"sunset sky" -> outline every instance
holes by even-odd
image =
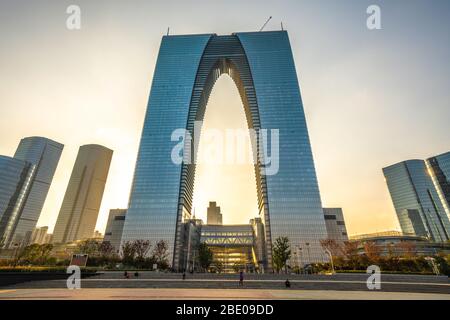
[[[114,153],[97,225],[97,230],[104,231],[109,208],[126,208],[151,81],[161,38],[170,26],[170,34],[210,33],[227,34],[239,31],[257,31],[269,16],[273,16],[265,30],[279,30],[281,20],[289,34],[300,84],[322,199],[324,206],[343,208],[349,234],[354,234],[399,229],[397,221],[381,170],[385,166],[410,158],[423,158],[450,151],[450,46],[448,38],[450,27],[450,2],[446,0],[338,1],[240,1],[231,0],[205,1],[170,0],[160,1],[112,1],[64,0],[44,1],[1,0],[0,8],[0,154],[12,156],[21,138],[35,135],[48,137],[62,143],[65,147],[38,225],[54,227],[79,146],[94,143],[113,149]],[[256,214],[256,190],[252,166],[199,167],[194,192],[196,215],[205,218],[208,201],[217,201],[222,208],[225,223],[245,223]],[[244,128],[245,119],[238,92],[231,79],[221,76],[213,90],[206,114],[205,125],[212,128]],[[81,6],[81,30],[66,29],[66,9],[71,3]],[[371,3],[381,6],[382,30],[368,30],[366,9]]]

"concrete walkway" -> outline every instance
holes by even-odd
[[[103,288],[99,289],[87,288],[77,290],[59,289],[12,289],[0,290],[0,299],[7,300],[25,300],[23,299],[44,300],[48,299],[65,300],[112,300],[116,299],[121,300],[161,299],[218,300],[263,299],[302,300],[413,300],[450,300],[450,294],[419,293],[401,292],[354,291],[316,290],[279,290],[229,289],[172,289],[168,288],[164,289],[142,288],[137,289],[123,288]]]

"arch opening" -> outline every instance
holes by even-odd
[[[261,128],[255,89],[246,55],[237,37],[231,36],[227,47],[231,52],[223,51],[223,40],[216,37],[211,38],[204,52],[198,68],[191,99],[186,127],[193,138],[190,151],[191,163],[182,163],[178,207],[174,261],[173,265],[179,269],[188,259],[189,253],[183,253],[186,249],[186,240],[182,236],[183,223],[193,217],[193,203],[197,156],[200,139],[196,137],[197,131],[202,131],[201,127],[196,129],[196,123],[203,122],[209,99],[214,86],[219,77],[225,74],[231,78],[237,87],[243,106],[248,129],[253,129],[257,131]],[[270,224],[267,191],[265,176],[261,174],[260,154],[265,152],[257,139],[250,139],[251,146],[254,162],[253,166],[257,195],[257,212],[255,216],[259,218],[263,226],[259,236],[262,240],[256,264],[262,268],[270,268],[272,262],[271,256],[272,248],[270,234]]]
[[[210,201],[216,201],[223,211],[223,224],[245,224],[258,215],[257,200],[257,191],[253,160],[251,156],[253,152],[248,131],[248,127],[243,108],[241,98],[233,81],[228,75],[222,74],[216,82],[212,90],[203,119],[203,124],[197,151],[197,161],[194,180],[193,203],[193,212],[195,216],[206,222],[206,209]]]

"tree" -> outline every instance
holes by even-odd
[[[374,241],[368,241],[364,243],[364,251],[367,257],[372,263],[376,263],[380,259],[380,255],[382,250]]]
[[[213,263],[213,264],[215,268],[218,273],[222,273],[224,265],[223,267],[223,265],[222,261],[216,259]]]
[[[274,266],[277,271],[278,272],[284,268],[285,268],[285,272],[287,272],[287,261],[290,259],[291,255],[289,240],[287,237],[278,237],[275,241],[273,252],[273,260]]]
[[[409,258],[415,257],[417,252],[416,251],[416,246],[413,242],[409,241],[401,241],[395,245],[396,248],[398,253],[402,256]]]
[[[133,265],[136,254],[136,250],[134,245],[133,242],[128,241],[122,245],[122,249],[121,252],[122,256],[122,260],[125,265]]]
[[[168,245],[166,241],[165,240],[161,240],[159,241],[158,241],[153,251],[153,252],[152,256],[159,269],[165,269],[169,267],[168,254]]]
[[[50,254],[53,248],[52,244],[32,244],[26,247],[19,249],[16,259],[16,263],[45,265],[47,263]]]
[[[209,247],[204,243],[200,243],[198,249],[198,257],[199,263],[201,267],[203,270],[207,270],[211,264],[213,260],[213,253]]]
[[[360,245],[359,241],[345,241],[342,250],[342,252],[345,258],[350,264],[352,268],[355,268],[358,261],[358,257],[359,245]]]
[[[136,259],[141,260],[143,260],[147,255],[151,247],[150,241],[148,240],[134,240],[133,245],[135,247]]]
[[[51,253],[53,249],[53,245],[51,244],[44,244],[40,245],[40,255],[39,262],[42,264],[48,263],[47,262]]]
[[[338,256],[341,252],[342,251],[341,247],[337,241],[333,239],[324,239],[319,241],[322,247],[324,250],[328,250],[331,254],[334,257]]]
[[[90,256],[95,256],[99,254],[99,247],[100,245],[98,241],[93,239],[88,239],[81,241],[77,246],[75,254],[76,253],[80,253],[87,254]]]
[[[6,241],[5,237],[1,237],[0,240],[0,249],[4,247],[3,246],[5,245],[5,239]]]
[[[104,258],[111,258],[114,254],[114,248],[109,241],[103,241],[99,246],[98,250],[100,255]]]

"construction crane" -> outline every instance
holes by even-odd
[[[267,24],[272,18],[272,16],[270,16],[264,24],[259,31],[261,32],[265,27]]]

